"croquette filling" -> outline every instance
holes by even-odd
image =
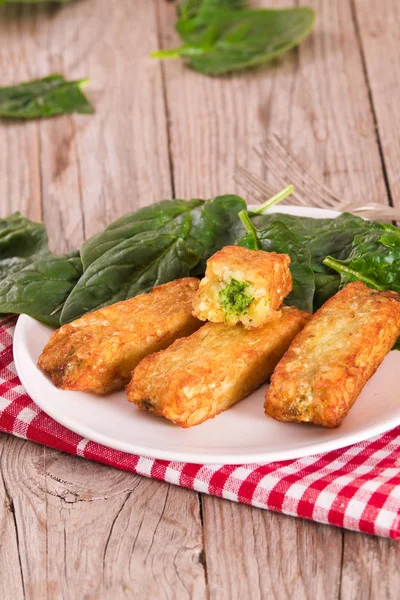
[[[244,281],[239,281],[232,278],[226,286],[222,289],[220,291],[218,295],[218,300],[220,305],[224,312],[225,317],[232,315],[238,316],[243,314],[254,299],[250,291],[250,287],[248,283]]]

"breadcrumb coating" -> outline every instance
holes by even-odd
[[[179,337],[189,335],[201,326],[201,322],[192,316],[191,312],[193,299],[200,281],[195,278],[185,278],[155,287],[150,293],[140,295],[126,301],[119,302],[88,314],[54,332],[38,360],[38,364],[52,379],[56,386],[65,389],[104,394],[123,388],[128,382],[133,369],[145,356],[168,346]]]
[[[128,399],[140,408],[166,418],[183,427],[189,427],[214,417],[251,393],[269,378],[275,366],[289,346],[293,338],[301,330],[310,315],[293,307],[283,307],[280,317],[257,328],[246,329],[243,325],[229,326],[222,323],[208,323],[189,337],[178,340],[167,349],[149,356],[142,361],[133,372],[132,379],[127,388]]]
[[[351,408],[364,386],[377,369],[400,335],[400,295],[392,291],[382,292],[370,289],[360,281],[347,285],[327,302],[315,314],[295,339],[275,370],[265,400],[265,413],[272,418],[282,421],[310,422],[331,428],[339,426]]]

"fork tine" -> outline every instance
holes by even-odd
[[[292,203],[294,199],[297,204],[305,206],[313,206],[323,208],[339,208],[343,204],[343,200],[307,171],[289,151],[277,135],[275,134],[259,145],[253,148],[267,169],[270,177],[276,183],[276,187],[282,187],[290,181],[295,186],[295,193],[289,198],[284,200],[282,204]],[[262,202],[276,191],[275,185],[269,185],[240,165],[235,167],[234,180],[255,198],[258,202]]]
[[[316,195],[323,201],[324,199],[329,206],[334,206],[343,200],[338,196],[328,187],[322,182],[306,170],[285,147],[278,137],[276,138],[282,149],[285,153],[291,157],[292,165],[297,166],[298,172],[302,175],[305,186],[309,186],[309,189],[305,189],[307,194],[313,195],[315,189],[317,193]]]
[[[271,175],[275,180],[279,181],[279,185],[283,184],[283,181],[291,180],[296,190],[292,199],[295,198],[299,204],[305,205],[310,204],[302,182],[302,177],[297,174],[294,168],[290,165],[288,165],[288,161],[286,157],[282,157],[280,151],[276,152],[269,144],[267,148],[255,148],[256,153],[258,154],[265,165],[268,165]]]
[[[244,167],[240,165],[237,165],[237,170],[238,174],[242,175],[244,179],[248,181],[249,184],[254,185],[261,193],[261,191],[265,194],[269,195],[269,194],[273,193],[272,188],[267,184],[251,173]]]
[[[298,192],[307,197],[309,183],[306,170],[296,161],[277,136],[275,136],[256,149],[261,159],[278,168],[278,172],[285,172],[290,171],[291,179],[295,182]],[[319,188],[318,182],[313,182],[313,186],[315,185]],[[315,188],[313,187],[313,197],[315,194]],[[323,195],[323,199],[325,199],[325,192]]]
[[[233,179],[240,185],[260,203],[264,202],[267,198],[273,196],[276,192],[276,187],[269,186],[264,182],[241,165],[237,164],[235,168]],[[292,203],[295,196],[295,193],[288,198],[281,201],[281,204],[288,204]],[[307,206],[307,201],[300,196],[297,199],[297,203]],[[287,181],[279,180],[277,186],[277,187],[281,188],[287,185]]]
[[[254,149],[270,170],[280,173],[290,174],[290,179],[294,185],[299,195],[302,195],[308,205],[335,207],[343,201],[337,196],[326,186],[315,178],[302,167],[297,160],[288,150],[277,135],[275,135]]]
[[[266,184],[254,175],[249,172],[246,168],[241,165],[237,164],[235,168],[234,174],[234,178],[235,182],[239,184],[259,202],[261,203],[274,194],[273,190]]]
[[[269,143],[255,149],[255,150],[260,157],[264,164],[268,164],[270,169],[274,176],[278,173],[287,175],[290,171],[290,179],[295,187],[296,191],[296,196],[298,200],[302,199],[302,204],[307,203],[307,198],[309,204],[321,204],[325,205],[325,196],[322,200],[316,197],[315,189],[309,200],[307,197],[308,192],[303,171],[299,169],[297,163],[292,161],[291,157],[285,154],[279,146]]]

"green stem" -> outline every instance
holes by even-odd
[[[246,233],[251,235],[254,237],[255,249],[260,249],[260,246],[258,240],[257,234],[257,230],[253,224],[247,211],[243,210],[238,213],[238,215],[245,229]]]
[[[158,59],[175,59],[180,57],[181,55],[181,48],[176,48],[172,49],[162,49],[154,51],[150,53],[150,57]]]
[[[78,85],[80,89],[82,89],[86,87],[90,83],[90,79],[89,76],[78,81]]]
[[[282,190],[276,194],[255,210],[252,210],[252,214],[263,214],[267,210],[287,197],[294,192],[294,186],[290,184]]]
[[[358,272],[345,265],[333,258],[328,256],[323,260],[323,264],[329,267],[339,273],[345,273],[353,277],[357,280],[364,282],[367,286],[385,292],[386,288],[377,284],[374,280],[364,276]]]

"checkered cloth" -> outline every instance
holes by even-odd
[[[121,469],[177,485],[250,505],[345,528],[397,539],[400,535],[400,426],[385,434],[340,450],[309,457],[266,464],[230,465],[204,465],[164,461],[128,454],[105,447],[83,438],[60,425],[39,409],[25,392],[16,374],[12,352],[12,341],[16,318],[10,317],[0,322],[0,430],[36,442]]]

